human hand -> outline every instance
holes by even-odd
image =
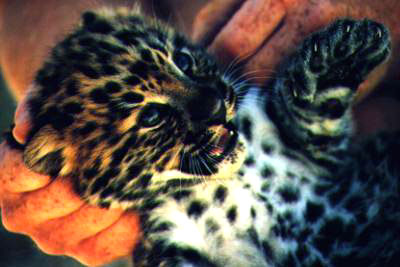
[[[29,235],[44,252],[51,254],[68,255],[89,266],[99,266],[130,254],[139,237],[139,227],[138,216],[132,212],[125,212],[119,209],[104,209],[84,203],[74,191],[71,181],[68,177],[60,177],[53,180],[49,177],[37,174],[26,168],[23,162],[21,151],[11,147],[4,142],[0,146],[0,195],[3,224],[8,231]],[[25,101],[19,104],[15,119],[16,125],[13,132],[15,139],[21,143],[25,142],[26,135],[30,127],[29,115],[27,111]]]

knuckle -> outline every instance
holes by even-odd
[[[36,233],[36,234],[31,236],[33,240],[40,249],[44,252],[48,254],[56,255],[65,254],[65,250],[64,246],[61,242],[57,242],[53,240],[52,240],[42,233],[41,232],[40,233]]]
[[[98,257],[94,257],[89,251],[83,250],[79,250],[79,246],[78,245],[77,249],[73,249],[66,252],[66,255],[71,257],[75,259],[86,266],[94,267],[96,266],[100,266],[107,263],[107,262],[103,260],[104,259]]]
[[[2,217],[2,222],[5,229],[11,232],[20,233],[27,233],[29,232],[29,228],[26,223],[25,223],[23,218],[18,217],[14,212],[3,212]]]
[[[7,231],[14,232],[19,232],[19,230],[18,223],[17,225],[15,218],[14,220],[12,216],[2,216],[2,222],[4,227]]]

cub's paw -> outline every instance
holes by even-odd
[[[323,30],[315,33],[307,38],[299,49],[288,62],[283,77],[287,77],[283,84],[283,89],[291,99],[295,107],[302,110],[316,111],[321,117],[338,118],[342,116],[352,102],[353,96],[360,83],[364,80],[368,73],[387,58],[390,52],[390,38],[388,30],[381,24],[367,19],[359,21],[348,19],[343,19],[335,22]]]
[[[332,61],[338,61],[345,60],[350,57],[356,61],[368,61],[373,64],[379,64],[386,58],[390,50],[390,37],[387,28],[383,25],[374,21],[369,20],[355,21],[347,19],[339,20],[331,26],[327,33],[328,35],[332,36],[332,50],[330,54],[332,55]]]
[[[323,90],[330,87],[341,86],[345,86],[354,89],[363,81],[368,73],[387,58],[390,52],[390,37],[387,28],[381,24],[367,19],[359,21],[348,19],[343,19],[337,21],[324,30],[313,35],[305,41],[303,49],[308,52],[305,58],[310,72],[315,75],[317,90]]]

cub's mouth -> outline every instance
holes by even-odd
[[[212,175],[218,172],[221,163],[234,151],[238,141],[238,133],[235,126],[231,121],[223,125],[219,125],[216,129],[208,130],[205,134],[201,135],[195,145],[181,154],[180,170],[186,173],[202,176],[207,176]]]
[[[229,123],[225,124],[223,128],[219,130],[219,134],[216,136],[215,141],[210,145],[212,146],[209,152],[210,156],[223,159],[233,151],[237,143],[238,139],[238,134],[236,128],[232,122],[227,122]]]

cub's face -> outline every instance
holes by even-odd
[[[142,195],[157,192],[166,186],[193,184],[206,180],[228,178],[240,164],[243,152],[232,120],[237,100],[233,90],[233,84],[220,73],[214,60],[201,48],[193,45],[171,29],[152,20],[122,10],[117,12],[103,11],[99,13],[88,12],[83,15],[83,21],[78,28],[54,48],[49,59],[37,75],[35,89],[31,94],[29,104],[34,126],[30,133],[24,154],[25,163],[34,170],[54,176],[70,176],[75,179],[78,191],[89,201],[106,206],[113,205],[132,206]]]

